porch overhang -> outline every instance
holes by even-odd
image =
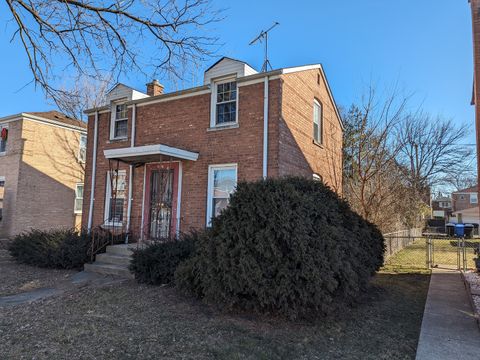
[[[150,145],[130,147],[104,150],[104,155],[106,159],[117,160],[128,163],[133,164],[152,162],[159,162],[162,156],[185,160],[196,161],[199,155],[198,153],[161,144],[156,144],[154,145]]]

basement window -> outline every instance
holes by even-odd
[[[236,81],[228,80],[219,81],[215,83],[212,101],[214,105],[212,109],[212,116],[211,127],[232,125],[237,123],[237,116],[238,110],[237,103],[238,101],[237,96],[238,94]]]

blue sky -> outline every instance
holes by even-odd
[[[322,62],[338,104],[347,107],[360,96],[363,88],[371,82],[375,83],[381,88],[395,85],[406,92],[414,95],[414,105],[422,104],[427,111],[453,118],[460,123],[467,123],[471,128],[471,134],[466,142],[474,142],[473,109],[469,104],[472,90],[473,71],[470,9],[467,0],[407,0],[397,1],[375,0],[328,0],[290,1],[213,1],[220,7],[226,8],[224,21],[215,25],[215,35],[219,36],[223,45],[218,54],[242,59],[259,69],[263,61],[263,51],[261,46],[248,46],[249,41],[262,29],[271,25],[274,20],[282,24],[271,33],[270,44],[270,58],[274,68]],[[31,79],[25,58],[18,43],[10,44],[11,27],[6,27],[6,8],[4,2],[0,7],[0,57],[2,106],[0,116],[26,111],[43,111],[53,107],[33,85],[24,86]],[[143,89],[146,81],[144,77],[129,76],[125,81],[138,89]],[[166,82],[167,91],[171,86]]]

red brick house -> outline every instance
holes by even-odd
[[[157,81],[147,84],[147,94],[142,93],[122,84],[116,86],[108,93],[106,106],[88,110],[88,137],[83,216],[84,223],[89,229],[103,224],[126,227],[133,234],[141,238],[156,238],[207,226],[212,218],[227,205],[229,196],[239,180],[252,181],[267,177],[299,175],[322,180],[338,192],[342,192],[342,124],[340,116],[321,65],[312,65],[281,69],[259,73],[244,62],[224,57],[205,71],[203,86],[167,93]]]

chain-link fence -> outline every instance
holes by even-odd
[[[386,251],[384,268],[389,269],[398,270],[406,268],[411,269],[421,269],[438,268],[461,269],[466,270],[475,268],[475,250],[480,248],[480,238],[469,239],[448,237],[444,235],[438,234],[423,237],[418,229],[414,229],[384,235],[386,243]]]

